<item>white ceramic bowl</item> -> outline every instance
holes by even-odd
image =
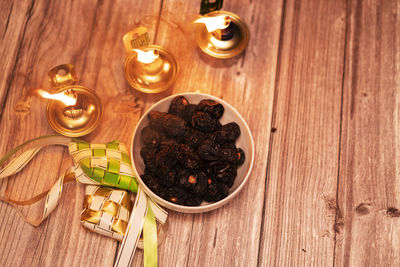
[[[220,207],[228,202],[236,196],[242,189],[248,180],[254,161],[254,142],[249,128],[242,116],[230,105],[221,99],[211,95],[200,93],[183,93],[170,96],[161,100],[148,109],[141,118],[133,134],[131,150],[133,162],[133,167],[138,177],[138,181],[141,185],[143,190],[155,201],[161,205],[169,209],[180,212],[189,213],[198,213],[210,211]],[[233,185],[229,191],[229,195],[222,200],[212,203],[203,201],[200,206],[190,206],[178,205],[165,200],[160,197],[151,191],[142,180],[139,175],[144,173],[144,164],[140,154],[140,150],[143,146],[143,143],[141,139],[141,132],[143,128],[149,124],[148,113],[152,111],[156,111],[167,112],[171,101],[176,97],[181,95],[188,99],[190,103],[197,104],[204,99],[211,99],[216,101],[223,105],[225,109],[223,116],[219,120],[222,125],[234,121],[239,125],[241,131],[241,135],[236,141],[236,146],[242,148],[245,153],[245,163],[239,167],[237,171],[237,176]]]

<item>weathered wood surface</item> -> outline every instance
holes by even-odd
[[[273,134],[271,145],[267,183],[260,255],[260,262],[268,262],[273,266],[329,266],[333,264],[335,237],[333,227],[335,220],[339,142],[340,137],[341,99],[342,86],[346,5],[337,1],[290,1],[285,2],[285,8],[279,55],[279,66],[276,81],[276,93],[274,101],[273,128],[277,129]]]
[[[338,201],[337,227],[335,264],[339,266],[400,266],[400,194],[399,151],[400,139],[399,131],[400,77],[400,1],[349,1],[347,9],[347,19],[346,56],[343,92],[343,104]]]
[[[7,95],[1,119],[0,135],[2,139],[0,150],[2,155],[12,148],[26,140],[53,132],[47,123],[45,115],[46,103],[31,95],[31,90],[37,88],[49,88],[47,73],[49,69],[58,64],[71,63],[75,65],[81,84],[94,89],[101,95],[105,114],[101,128],[86,138],[95,142],[105,142],[117,139],[129,144],[131,135],[142,110],[143,102],[132,94],[123,76],[122,65],[125,55],[121,39],[123,34],[131,28],[136,16],[130,11],[149,13],[159,9],[160,2],[154,1],[108,1],[104,2],[88,1],[68,3],[63,1],[33,1],[24,9],[15,8],[21,1],[16,1],[10,15],[10,22],[5,36],[9,39],[13,36],[17,41],[2,40],[1,53],[11,57],[13,52],[19,55],[8,66],[4,66],[7,77],[2,77],[2,84],[4,79],[12,79],[0,89],[2,95]],[[84,193],[84,186],[77,184],[67,184],[64,188],[62,200],[53,214],[40,226],[35,228],[25,223],[11,207],[1,202],[0,206],[1,222],[0,230],[1,266],[52,266],[56,265],[75,266],[112,266],[117,248],[117,242],[85,230],[80,225],[80,215]],[[65,170],[72,162],[64,148],[58,147],[44,149],[21,173],[9,180],[2,182],[1,193],[7,188],[13,198],[24,199],[31,197],[34,191],[39,192],[49,187]],[[27,210],[32,214],[41,210],[39,206]],[[17,53],[13,42],[17,42]],[[22,20],[22,26],[16,23]],[[1,12],[6,12],[2,7]]]
[[[270,1],[225,1],[224,9],[237,13],[248,23],[251,33],[249,47],[243,55],[231,60],[218,60],[205,56],[195,47],[188,23],[199,11],[199,1],[160,0],[156,1],[119,1],[49,1],[4,1],[0,3],[0,54],[2,59],[0,87],[0,155],[28,139],[53,132],[45,119],[45,103],[30,94],[33,88],[48,88],[47,71],[57,64],[70,63],[75,65],[82,85],[95,89],[99,93],[104,104],[104,117],[100,128],[85,138],[95,142],[104,142],[117,139],[129,144],[132,133],[141,114],[156,101],[173,93],[195,91],[209,93],[222,98],[234,106],[249,123],[256,146],[256,161],[248,184],[235,200],[216,211],[194,215],[170,212],[168,235],[159,248],[159,266],[398,266],[400,261],[399,188],[400,184],[397,146],[400,142],[398,127],[399,117],[400,63],[400,3],[396,1],[300,1],[292,0]],[[40,226],[35,228],[25,223],[10,206],[0,202],[0,266],[112,266],[118,246],[117,242],[87,231],[80,226],[79,219],[85,187],[77,184],[66,184],[59,208]],[[157,95],[148,95],[131,90],[123,75],[124,50],[121,39],[123,34],[141,23],[151,28],[151,40],[172,50],[180,62],[181,73],[173,89]],[[64,148],[52,147],[44,150],[17,176],[0,183],[0,195],[7,191],[15,198],[24,199],[50,186],[71,163]],[[143,252],[137,251],[132,266],[142,266]],[[39,206],[23,210],[31,215],[39,211]]]

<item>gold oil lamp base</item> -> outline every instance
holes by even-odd
[[[225,59],[234,57],[238,55],[244,51],[248,44],[250,35],[248,27],[246,23],[237,15],[233,13],[226,11],[215,11],[207,14],[203,17],[214,17],[222,15],[227,15],[231,20],[230,31],[232,31],[231,35],[227,38],[220,39],[214,32],[208,32],[204,24],[196,24],[195,31],[195,39],[197,43],[201,50],[212,57]]]
[[[73,65],[65,64],[56,67],[49,71],[50,84],[57,89],[57,93],[62,93],[72,95],[76,98],[76,103],[69,106],[58,100],[49,100],[47,106],[46,113],[47,119],[51,127],[57,132],[63,135],[71,137],[77,137],[86,135],[93,131],[100,123],[102,116],[102,105],[99,97],[93,90],[79,85],[74,85],[76,78]]]
[[[66,106],[62,102],[54,100],[49,100],[46,111],[47,119],[51,127],[57,132],[65,136],[76,137],[83,136],[91,132],[99,125],[102,115],[102,106],[99,97],[90,89],[80,86],[75,85],[62,88],[56,92],[59,93],[68,90],[73,90],[77,98],[77,103],[73,106]]]
[[[151,63],[143,63],[137,60],[137,55],[134,53],[128,56],[125,61],[124,68],[125,77],[132,87],[140,91],[147,93],[158,93],[164,91],[172,86],[177,77],[178,71],[178,64],[172,54],[171,54],[161,46],[153,45],[149,45],[139,48],[145,52],[155,50],[158,52],[158,58]]]

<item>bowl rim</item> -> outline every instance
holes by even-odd
[[[142,188],[149,197],[162,206],[172,210],[184,213],[202,213],[214,210],[224,205],[237,196],[246,184],[252,171],[254,162],[255,154],[254,142],[252,134],[248,125],[240,113],[231,105],[225,101],[215,96],[209,94],[197,92],[186,92],[182,93],[174,94],[160,100],[152,105],[143,113],[136,126],[131,139],[130,153],[132,161],[132,167],[136,176],[137,180]],[[190,96],[192,95],[197,95],[202,96],[205,98],[212,99],[219,102],[225,106],[228,106],[242,122],[249,136],[249,147],[251,150],[250,164],[244,178],[237,188],[230,194],[226,197],[216,202],[198,206],[187,206],[175,204],[163,199],[148,188],[141,178],[136,168],[133,155],[134,143],[134,138],[139,127],[138,127],[147,116],[149,112],[161,103],[169,101],[178,96]]]

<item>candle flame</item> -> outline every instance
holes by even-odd
[[[157,50],[144,51],[139,49],[135,49],[133,50],[137,52],[137,60],[140,62],[147,64],[153,63],[159,56],[159,54]]]
[[[46,91],[41,89],[37,89],[36,92],[38,94],[42,97],[47,99],[51,99],[60,101],[66,105],[67,106],[71,106],[75,105],[77,100],[76,97],[73,92],[69,91],[69,90],[61,92],[62,93],[52,94],[51,94]]]
[[[210,17],[203,17],[198,19],[193,22],[196,23],[201,23],[205,24],[206,27],[208,32],[212,32],[216,30],[221,29],[221,30],[227,28],[230,24],[231,20],[229,16],[225,15],[218,15],[220,16]]]

